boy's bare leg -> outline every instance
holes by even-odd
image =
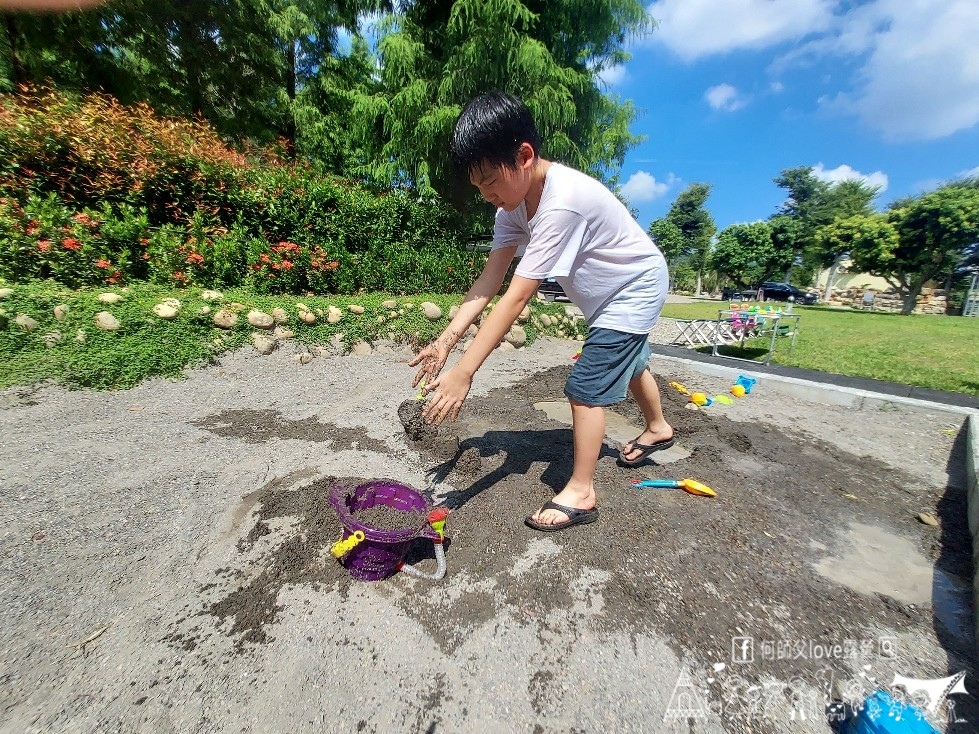
[[[579,509],[591,509],[595,507],[594,476],[605,435],[605,419],[604,408],[597,406],[590,406],[570,399],[572,411],[574,446],[574,460],[572,476],[564,489],[555,496],[552,501],[558,504]],[[531,517],[540,524],[552,524],[566,522],[569,518],[560,511],[550,509],[537,512]]]
[[[660,393],[656,382],[649,370],[643,370],[641,374],[629,382],[629,389],[641,410],[646,421],[646,428],[638,438],[637,442],[646,445],[650,445],[660,441],[667,440],[673,436],[673,429],[665,419],[663,412]],[[641,454],[641,450],[633,448],[631,441],[623,449],[621,453],[622,458],[628,461],[633,460]]]

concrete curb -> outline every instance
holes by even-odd
[[[654,364],[666,361],[679,364],[699,373],[735,380],[738,375],[753,377],[781,394],[798,399],[858,409],[891,409],[902,407],[910,410],[933,413],[944,413],[961,418],[977,414],[976,409],[930,401],[817,382],[752,370],[748,364],[743,368],[715,364],[657,353],[653,357]]]
[[[698,373],[735,380],[741,374],[764,381],[766,389],[772,389],[793,398],[815,402],[827,403],[855,409],[890,409],[901,408],[917,412],[940,413],[965,419],[966,433],[966,481],[968,526],[972,541],[973,577],[973,617],[977,654],[979,656],[979,480],[979,413],[974,409],[828,384],[692,360],[655,353],[653,363],[670,362],[680,364]]]
[[[979,416],[972,414],[967,418],[966,443],[966,470],[968,526],[972,538],[973,562],[973,605],[975,630],[977,645],[977,655],[979,655],[979,486],[977,486],[977,466],[979,466],[979,445],[977,441],[979,429]]]

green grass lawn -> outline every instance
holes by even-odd
[[[901,315],[827,308],[797,306],[794,311],[801,316],[798,336],[794,349],[788,352],[788,339],[779,339],[772,362],[845,375],[871,378],[924,387],[979,395],[979,318],[947,316]],[[683,304],[666,304],[663,317],[682,319],[717,318],[719,308],[728,305],[718,301]],[[752,346],[762,346],[757,339]]]

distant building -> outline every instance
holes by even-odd
[[[889,290],[893,287],[883,278],[856,271],[851,271],[852,261],[846,259],[841,262],[836,271],[833,282],[833,288],[838,291],[855,289],[860,290],[870,289],[881,293]],[[817,273],[813,287],[824,293],[831,268],[824,268]]]

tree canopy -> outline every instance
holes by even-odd
[[[818,232],[820,247],[847,253],[857,268],[886,279],[903,299],[902,313],[911,313],[923,286],[929,281],[949,274],[974,250],[979,239],[979,186],[975,180],[951,183],[918,197],[899,200],[892,205],[887,213],[861,214],[836,219]]]
[[[701,290],[703,275],[709,261],[711,244],[716,228],[713,218],[705,207],[706,201],[710,194],[711,185],[702,183],[693,183],[678,195],[672,204],[666,216],[666,220],[676,227],[682,239],[685,259],[697,275],[695,288],[698,295]]]
[[[625,152],[639,140],[627,130],[635,114],[632,104],[608,96],[599,89],[596,73],[627,58],[622,46],[627,37],[647,32],[650,23],[643,4],[630,0],[597,3],[581,0],[537,1],[485,0],[418,0],[407,5],[403,12],[388,15],[380,25],[378,90],[356,95],[355,118],[367,157],[361,171],[382,181],[414,184],[423,193],[451,196],[454,184],[445,153],[453,125],[464,103],[479,93],[498,88],[521,97],[531,109],[544,141],[543,154],[608,180],[620,166]]]
[[[787,266],[786,250],[777,248],[772,227],[767,222],[757,222],[731,225],[720,232],[711,255],[711,263],[720,275],[728,277],[740,287],[755,287],[760,283],[771,278],[773,274]]]

